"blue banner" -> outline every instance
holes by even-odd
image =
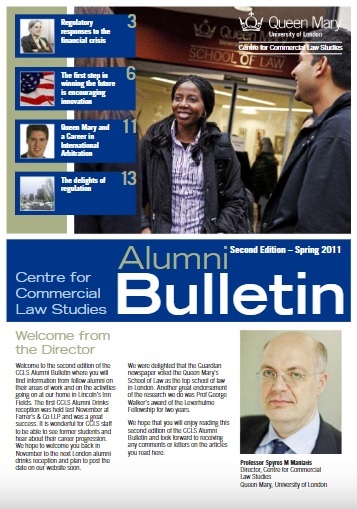
[[[15,15],[15,30],[16,38],[15,57],[47,58],[62,57],[68,58],[77,57],[112,57],[116,58],[121,57],[132,58],[136,56],[136,16],[129,13],[125,15],[85,15],[81,14],[75,15],[38,15],[34,16],[22,15]],[[39,44],[39,50],[29,38],[32,21],[37,21],[41,26],[40,37],[45,42]]]
[[[206,321],[253,322],[350,322],[350,240],[242,240],[238,239],[196,240],[153,240],[146,236],[142,240],[8,240],[7,321],[115,321]]]
[[[136,75],[134,66],[112,68],[100,67],[45,67],[40,67],[15,67],[15,110],[22,110],[109,110],[135,110],[136,104]]]
[[[16,172],[15,193],[16,193],[15,206],[17,215],[74,215],[133,215],[136,211],[136,175],[133,170],[119,172],[54,172]]]

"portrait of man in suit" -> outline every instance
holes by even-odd
[[[261,363],[256,372],[260,401],[264,415],[247,415],[241,418],[241,453],[246,454],[341,454],[341,431],[324,421],[318,409],[318,400],[325,390],[328,377],[327,370],[327,362],[328,354],[326,346],[320,341],[305,332],[291,331],[276,335],[268,340],[264,346],[261,356]]]

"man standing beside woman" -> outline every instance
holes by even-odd
[[[314,121],[309,127],[305,124],[297,136],[277,183],[266,206],[261,225],[261,233],[279,234],[288,233],[351,233],[351,34],[348,30],[341,28],[339,30],[329,29],[320,29],[309,34],[305,38],[306,43],[299,55],[298,63],[291,73],[296,82],[295,99],[312,106]],[[338,44],[342,49],[338,52],[326,52],[326,42]],[[317,33],[322,37],[318,39],[318,50],[310,51],[310,43],[317,44]]]

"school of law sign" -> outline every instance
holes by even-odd
[[[168,11],[162,9],[138,8],[134,10],[137,17],[137,58],[145,60],[181,65],[220,70],[227,72],[236,72],[287,78],[291,78],[291,72],[297,63],[297,54],[286,54],[282,52],[260,51],[261,45],[271,41],[276,42],[291,41],[293,32],[295,34],[299,31],[293,27],[288,30],[273,30],[269,24],[262,19],[256,19],[254,13],[244,21],[239,18],[230,19]]]
[[[200,25],[194,24],[194,39],[190,44],[188,57],[189,63],[199,66],[204,66],[233,71],[248,72],[252,74],[262,74],[272,76],[289,77],[294,64],[290,67],[285,56],[259,53],[260,49],[260,45],[255,44],[256,39],[261,40],[265,40],[265,34],[262,30],[262,25],[258,23],[256,24],[248,25],[248,29],[234,22],[228,21],[220,21],[219,25],[211,26],[211,22],[205,18]]]

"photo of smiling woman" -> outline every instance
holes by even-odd
[[[28,27],[29,35],[23,36],[21,39],[21,46],[24,53],[53,53],[53,50],[49,42],[46,38],[41,35],[42,34],[43,24],[41,20],[29,20]]]
[[[226,149],[228,153],[224,170],[218,176],[215,158],[222,134],[217,125],[207,121],[213,110],[215,102],[215,95],[213,87],[206,79],[193,75],[183,77],[176,82],[171,92],[172,106],[172,115],[152,125],[148,130],[141,143],[143,182],[143,212],[142,233],[176,234],[185,233],[247,233],[245,223],[241,218],[241,211],[245,204],[245,196],[240,177],[240,165],[230,142]]]

